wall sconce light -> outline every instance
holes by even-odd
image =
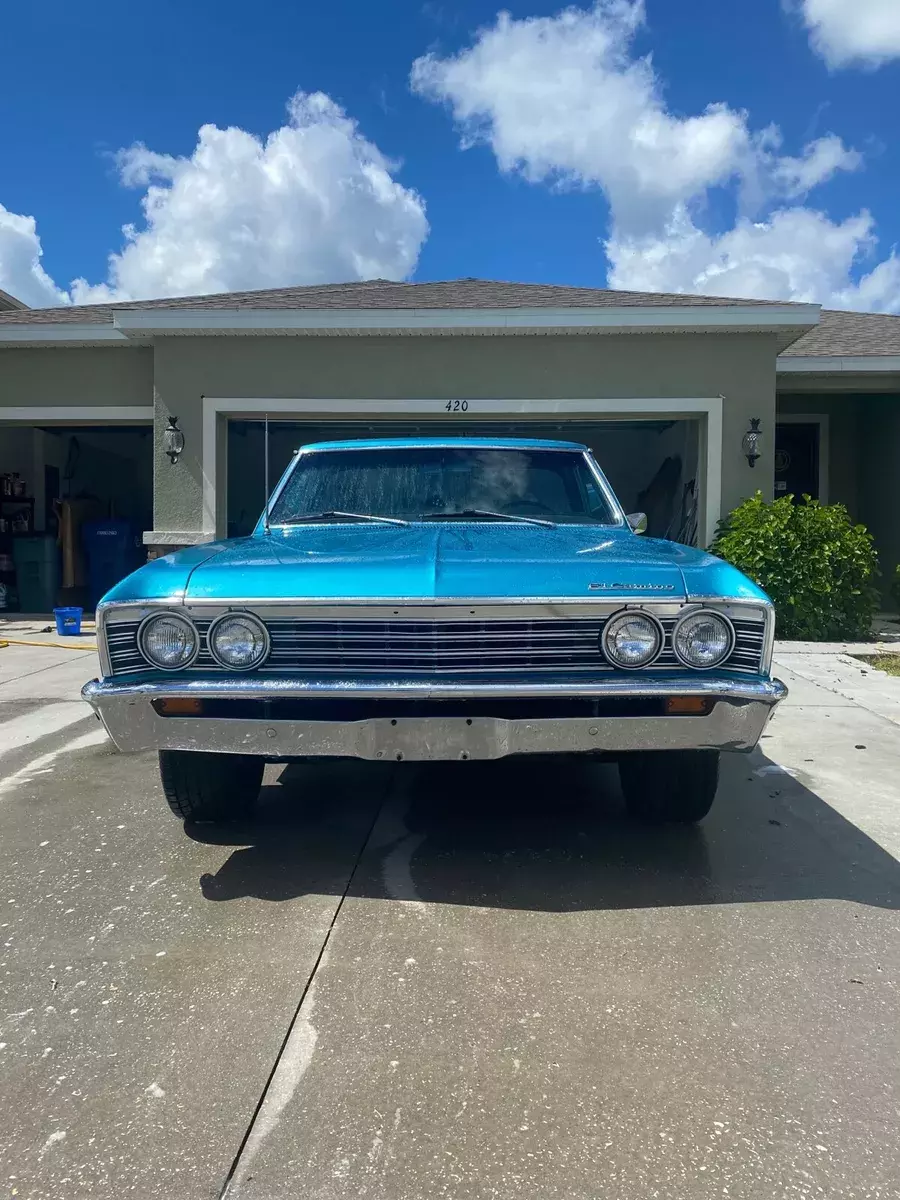
[[[760,430],[760,419],[751,417],[750,428],[743,436],[741,446],[743,452],[751,468],[755,467],[756,461],[761,457],[760,446],[763,435]]]
[[[183,433],[178,427],[178,417],[169,415],[168,424],[163,435],[164,451],[169,457],[171,462],[174,465],[185,447],[185,438]]]

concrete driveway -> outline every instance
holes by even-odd
[[[0,1196],[203,1198],[555,1198],[577,1200],[812,1197],[894,1198],[900,1195],[897,1137],[900,797],[900,735],[892,719],[846,695],[807,661],[780,670],[793,688],[757,754],[727,759],[716,809],[698,830],[642,832],[623,821],[614,769],[589,762],[514,761],[434,767],[328,764],[269,769],[258,821],[225,832],[186,832],[165,810],[152,756],[119,757],[72,701],[92,662],[75,654],[34,671],[7,658],[0,650],[0,933]]]

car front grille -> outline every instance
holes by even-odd
[[[361,619],[315,620],[295,618],[267,620],[272,650],[258,674],[296,674],[319,677],[390,675],[404,677],[485,676],[519,674],[601,674],[614,671],[600,654],[599,641],[606,619],[579,619],[460,621],[377,621]],[[758,675],[764,649],[765,627],[761,621],[733,620],[737,643],[722,669]],[[113,675],[124,675],[149,670],[137,646],[138,622],[121,622],[107,627],[107,638]],[[197,621],[202,649],[188,673],[221,672],[208,650],[207,634],[211,621]],[[647,671],[680,669],[671,645],[671,633],[677,618],[662,618],[666,639],[662,655]]]

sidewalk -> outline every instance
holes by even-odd
[[[898,652],[898,643],[849,644],[776,642],[772,674],[783,676],[787,672],[809,683],[825,689],[900,727],[900,677],[890,676],[873,665],[859,660],[859,655],[870,656],[883,652]],[[784,679],[787,684],[791,687],[791,679]]]

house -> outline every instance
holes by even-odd
[[[54,486],[65,495],[93,494],[112,514],[131,520],[150,553],[249,530],[261,510],[265,492],[263,421],[270,420],[271,483],[297,446],[316,439],[375,433],[493,433],[563,436],[591,444],[627,508],[649,511],[652,532],[708,544],[720,516],[758,488],[768,497],[792,491],[842,503],[875,534],[886,573],[900,560],[900,317],[824,311],[814,305],[466,280],[426,283],[364,282],[55,309],[6,308],[0,314],[0,471],[19,468],[35,495],[37,528],[45,527]],[[752,420],[760,422],[762,455],[752,466],[741,445]],[[175,418],[186,443],[175,463],[165,452],[164,429]],[[10,468],[3,448],[18,438],[21,466]]]

